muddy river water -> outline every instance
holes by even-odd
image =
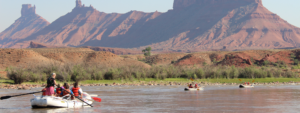
[[[251,89],[239,89],[238,86],[206,86],[203,91],[183,91],[184,87],[180,86],[133,86],[135,87],[127,86],[121,87],[117,86],[113,87],[82,87],[84,91],[93,94],[97,94],[102,100],[102,102],[93,102],[94,108],[88,107],[80,109],[32,109],[30,105],[30,100],[34,95],[29,95],[20,97],[16,97],[5,100],[0,100],[0,112],[6,113],[9,112],[22,113],[20,112],[45,113],[78,112],[86,113],[89,112],[100,112],[104,113],[113,112],[135,112],[139,113],[144,112],[178,112],[182,113],[185,112],[189,113],[193,112],[202,113],[247,113],[251,112],[260,113],[272,112],[285,113],[290,112],[295,113],[300,111],[300,86],[295,85],[291,86],[257,86]],[[40,89],[24,90],[8,90],[0,89],[0,96],[15,94],[33,92]]]

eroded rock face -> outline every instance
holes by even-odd
[[[262,0],[174,0],[173,10],[174,8],[174,10],[190,7],[192,5],[200,6],[207,5],[217,5],[221,4],[229,6],[232,5],[236,5],[244,3],[245,4],[253,3],[262,4]]]
[[[170,10],[165,13],[153,12],[155,13],[146,13],[137,11],[133,11],[123,14],[113,13],[109,14],[98,11],[91,6],[87,7],[81,4],[81,0],[76,0],[76,7],[69,13],[61,17],[46,27],[39,31],[30,35],[14,44],[6,44],[5,47],[15,47],[33,41],[50,45],[73,46],[77,47],[84,46],[91,46],[119,48],[136,48],[140,50],[151,45],[153,51],[198,51],[219,49],[225,46],[227,50],[242,49],[260,49],[273,48],[296,47],[300,47],[300,29],[290,24],[264,7],[261,0],[174,0],[174,10]]]
[[[11,26],[0,33],[0,47],[12,47],[21,48],[27,47],[29,46],[29,42],[23,42],[23,44],[16,45],[16,42],[19,40],[23,39],[32,34],[42,29],[46,26],[50,24],[50,23],[40,16],[35,13],[35,11],[36,7],[34,5],[33,7],[29,4],[23,4],[22,7],[21,13],[21,17],[16,20]]]

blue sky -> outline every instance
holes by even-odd
[[[0,33],[7,28],[17,19],[21,16],[21,8],[22,4],[29,4],[36,5],[37,9],[36,10],[37,14],[38,14],[47,20],[47,21],[52,22],[61,16],[71,11],[75,6],[75,0],[0,0],[0,16],[1,14],[0,22]],[[102,12],[110,13],[114,12],[121,13],[125,13],[132,10],[135,10],[147,12],[155,12],[153,11],[165,12],[172,8],[173,0],[82,0],[83,4],[87,6],[92,5],[93,7]],[[299,9],[300,0],[263,0],[263,4],[271,11],[277,14],[281,17],[286,20],[290,23],[300,28],[300,13],[299,15],[300,7]]]

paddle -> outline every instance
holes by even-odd
[[[64,89],[62,90],[65,91],[76,98],[90,106],[93,107],[93,106],[79,98],[75,96],[68,91]]]
[[[192,81],[194,81],[194,79],[192,78],[189,79]],[[188,87],[190,86],[188,85],[187,85]]]
[[[93,97],[91,97],[92,99],[98,102],[101,102],[101,98]]]
[[[8,99],[12,97],[14,97],[26,95],[38,93],[44,92],[42,91],[37,91],[39,92],[34,92],[22,94],[10,96],[5,96],[1,97],[1,100]]]

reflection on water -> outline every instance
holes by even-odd
[[[158,87],[154,86],[153,87],[147,86],[133,87],[126,86],[122,87],[82,87],[85,91],[91,94],[97,94],[102,100],[102,102],[93,102],[94,108],[88,107],[80,109],[31,109],[29,100],[34,97],[31,95],[13,98],[5,100],[1,100],[0,105],[0,112],[24,112],[43,113],[80,112],[100,112],[104,113],[109,112],[210,112],[235,113],[246,112],[264,113],[267,112],[298,112],[300,109],[300,88],[297,86],[275,86],[271,87],[265,86],[260,86],[250,89],[239,89],[238,86],[211,86],[205,87],[203,91],[184,91],[184,87],[177,86],[161,87],[163,86]],[[0,96],[11,94],[27,93],[33,91],[0,90]]]

